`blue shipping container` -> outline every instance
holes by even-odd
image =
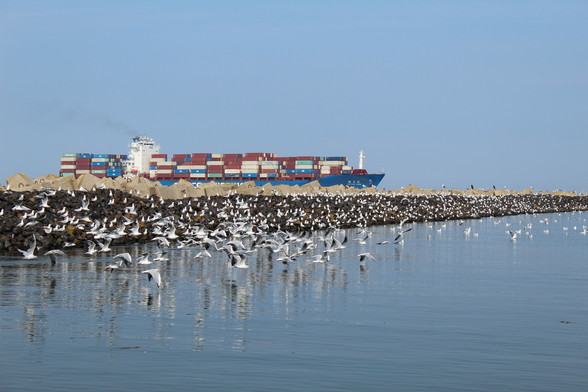
[[[204,169],[190,169],[190,173],[206,173],[206,170]]]
[[[93,154],[93,158],[109,158],[109,154]]]
[[[177,169],[172,172],[175,174],[185,174],[191,172],[187,169]]]
[[[156,166],[150,166],[150,170],[157,170],[158,167]]]
[[[184,160],[184,162],[190,162],[191,161],[191,157],[186,157]]]
[[[314,173],[317,171],[314,169],[287,169],[286,172],[287,173],[291,174],[296,173]]]
[[[259,175],[256,173],[244,173],[242,174],[243,178],[255,178]]]
[[[91,158],[94,156],[91,154],[80,154],[76,157],[78,158],[82,158],[84,159]]]
[[[107,162],[92,162],[91,165],[94,166],[107,166]]]

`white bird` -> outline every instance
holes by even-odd
[[[161,285],[161,277],[159,271],[159,269],[149,269],[151,270],[147,270],[140,272],[143,274],[147,274],[148,276],[148,280],[149,282],[152,278],[154,280],[157,285],[158,289]]]
[[[95,248],[96,248],[96,243],[90,240],[87,241],[88,245],[88,251],[84,253],[90,255],[95,255],[97,251]]]
[[[242,269],[249,268],[249,265],[246,264],[246,257],[235,253],[236,254],[231,254],[231,266],[235,268],[239,268]]]
[[[105,270],[109,270],[111,271],[117,269],[119,269],[120,268],[118,263],[112,263],[105,267]]]
[[[18,251],[22,253],[23,257],[23,260],[28,260],[37,258],[37,256],[33,254],[36,249],[36,238],[34,234],[32,243],[26,251],[25,250],[17,249]]]
[[[137,262],[137,264],[142,265],[146,265],[153,264],[153,262],[149,260],[149,254],[148,252],[144,252],[141,256]]]
[[[314,263],[324,263],[329,261],[329,257],[327,253],[322,253],[324,254],[318,254],[313,256],[309,261],[311,261]]]
[[[168,239],[164,237],[159,236],[154,238],[153,237],[152,241],[157,241],[157,246],[160,248],[165,246],[166,247],[170,247],[170,243]]]
[[[55,265],[57,261],[56,256],[63,256],[67,257],[67,253],[66,255],[63,251],[56,249],[55,250],[51,250],[45,253],[44,255],[49,255],[51,262],[52,265]]]
[[[399,233],[398,234],[394,240],[394,243],[397,244],[403,244],[403,240],[400,240],[403,236],[406,233],[412,230],[413,228],[411,227],[407,229],[402,231]]]
[[[195,259],[199,259],[205,257],[211,258],[212,257],[210,253],[206,250],[203,250],[199,252],[194,256]]]
[[[167,261],[170,259],[165,256],[168,253],[164,251],[157,251],[159,252],[154,252],[154,256],[155,256],[153,260],[156,261]]]
[[[376,260],[369,252],[364,252],[366,253],[361,253],[357,255],[360,257],[360,262],[364,261],[367,257],[367,259]]]
[[[98,246],[102,249],[99,250],[99,252],[106,252],[111,251],[110,246],[111,243],[113,239],[111,238],[107,238],[105,243],[104,244],[99,242],[97,242]]]
[[[127,267],[129,267],[132,263],[132,258],[130,254],[126,252],[124,253],[118,254],[113,257],[115,259],[120,259],[120,266],[124,262]]]

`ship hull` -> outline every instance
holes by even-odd
[[[377,187],[383,178],[385,174],[342,174],[340,175],[330,175],[310,181],[282,180],[252,180],[256,186],[270,185],[274,186],[279,185],[287,185],[292,186],[296,185],[301,186],[315,181],[319,183],[321,187],[327,187],[339,185],[361,189],[371,187]],[[208,183],[212,182],[221,183],[234,183],[239,184],[249,181],[243,180],[236,181],[230,180],[220,180],[216,181],[210,180],[187,180],[187,181],[196,185],[200,183]],[[169,186],[180,181],[178,180],[164,180],[159,182],[165,186]]]

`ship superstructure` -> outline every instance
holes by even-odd
[[[155,143],[153,139],[147,136],[138,136],[133,138],[132,142],[129,146],[130,150],[127,159],[124,163],[125,174],[128,176],[137,175],[149,175],[150,171],[150,165],[153,154],[159,154],[160,146]]]

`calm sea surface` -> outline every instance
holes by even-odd
[[[287,266],[270,259],[267,249],[249,257],[250,269],[228,269],[225,253],[213,253],[213,259],[195,260],[196,248],[170,249],[169,260],[152,265],[161,270],[163,285],[160,290],[135,268],[107,273],[104,269],[114,254],[129,251],[134,257],[154,247],[116,247],[113,252],[91,257],[78,250],[52,268],[45,256],[29,262],[4,253],[0,258],[0,391],[127,390],[346,391],[588,391],[588,235],[582,234],[588,213],[566,213],[418,224],[404,236],[404,246],[376,242],[395,239],[392,226],[370,228],[372,235],[364,246],[355,241],[360,229],[346,231],[351,241],[324,265],[301,258]],[[357,253],[367,251],[377,258],[360,265]],[[514,242],[506,231],[522,230]]]

